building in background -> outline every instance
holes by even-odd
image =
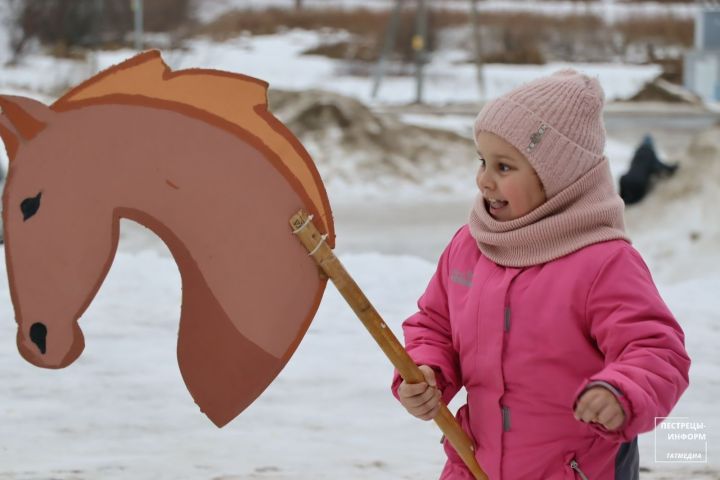
[[[684,60],[684,81],[685,87],[696,93],[706,102],[715,102],[720,101],[720,7],[703,7],[698,12],[695,24],[695,48],[686,54]]]

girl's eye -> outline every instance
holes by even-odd
[[[500,162],[499,167],[502,172],[505,172],[510,171],[510,167],[507,165],[503,163],[501,163]]]
[[[483,168],[485,165],[485,159],[481,157],[478,157],[478,160]]]

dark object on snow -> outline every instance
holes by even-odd
[[[620,194],[626,205],[628,205],[640,202],[651,189],[655,181],[661,177],[668,177],[675,173],[679,165],[666,165],[659,160],[655,151],[651,135],[646,135],[641,144],[636,150],[631,163],[630,169],[620,179]]]

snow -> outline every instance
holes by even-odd
[[[591,2],[559,1],[548,1],[536,2],[512,0],[488,0],[477,3],[478,12],[529,12],[548,15],[564,15],[593,13],[604,18],[609,22],[613,22],[635,16],[657,16],[672,15],[676,18],[685,18],[694,16],[699,9],[695,4],[687,2],[680,3],[648,2],[629,3],[606,0]],[[287,8],[294,6],[294,0],[196,0],[196,17],[203,22],[209,22],[229,11],[239,9]],[[353,9],[362,8],[382,11],[393,8],[395,0],[303,0],[304,7],[308,9],[336,8]],[[469,0],[445,0],[438,2],[431,2],[439,8],[469,11],[471,4]]]
[[[341,63],[324,57],[299,54],[324,42],[331,42],[343,35],[330,32],[322,33],[293,30],[277,35],[239,37],[219,44],[208,40],[195,40],[188,45],[190,50],[168,62],[173,69],[188,68],[192,66],[238,71],[269,81],[273,88],[296,90],[319,87],[356,98],[368,104],[405,104],[415,101],[415,76],[388,76],[382,81],[376,100],[371,97],[371,83],[370,78],[344,75]],[[425,102],[432,104],[475,102],[500,95],[524,82],[572,65],[561,63],[552,63],[538,66],[487,64],[483,70],[485,89],[482,95],[478,92],[476,67],[472,64],[453,61],[459,52],[448,52],[440,56],[435,56],[425,68]],[[653,65],[592,64],[574,64],[573,66],[599,78],[609,99],[622,99],[633,95],[646,83],[661,74],[660,66]],[[101,57],[98,64],[101,68],[116,62],[119,58],[115,55],[109,59]]]
[[[252,406],[224,429],[217,430],[196,408],[180,377],[175,356],[180,300],[180,277],[166,247],[139,225],[123,220],[120,249],[104,285],[80,321],[86,337],[86,351],[74,365],[60,371],[41,370],[26,363],[17,352],[14,340],[16,328],[5,275],[0,277],[0,379],[0,480],[107,478],[111,479],[361,479],[436,478],[444,461],[437,427],[410,417],[388,392],[393,369],[332,285],[328,286],[315,320],[286,369]],[[694,171],[695,158],[685,153],[679,183],[663,185],[639,208],[628,210],[628,226],[667,303],[685,329],[688,350],[692,359],[691,386],[672,413],[707,424],[710,469],[654,463],[653,433],[641,436],[641,465],[653,470],[642,478],[720,478],[719,414],[712,401],[720,396],[718,345],[720,341],[720,318],[716,296],[720,288],[720,221],[715,210],[720,177],[707,161]],[[328,187],[338,223],[338,255],[397,336],[435,268],[433,263],[449,236],[463,222],[473,181],[469,174],[457,189],[436,196],[431,181],[413,186],[346,185],[363,195],[348,195],[340,182]],[[370,98],[370,79],[339,74],[338,62],[299,53],[341,33],[289,31],[278,35],[235,38],[218,45],[206,39],[191,40],[186,51],[166,51],[165,59],[173,68],[206,67],[242,72],[268,81],[272,88],[299,90],[323,88],[352,96],[376,107],[411,101],[415,81],[409,77],[387,78],[376,101]],[[48,103],[74,82],[133,54],[132,51],[96,52],[87,63],[31,56],[17,67],[0,70],[1,92],[28,95]],[[433,104],[479,102],[473,67],[438,57],[428,66],[427,99]],[[659,73],[658,66],[573,65],[599,78],[609,98],[626,98]],[[486,66],[486,95],[493,97],[522,82],[564,66],[559,64],[544,66]],[[610,135],[606,149],[616,178],[626,169],[636,139]],[[456,114],[440,118],[406,113],[400,117],[411,123],[438,126],[467,135],[470,117]],[[455,411],[464,400],[461,392],[450,406]],[[700,241],[690,240],[689,232],[702,232]],[[661,150],[674,146],[660,141]]]
[[[218,430],[201,414],[184,387],[175,361],[175,346],[180,300],[180,277],[167,251],[147,251],[136,254],[118,254],[107,279],[82,320],[87,348],[75,365],[62,371],[40,370],[24,362],[13,348],[14,322],[5,320],[0,326],[0,338],[8,339],[0,349],[0,370],[5,381],[0,394],[0,478],[13,474],[15,478],[33,478],[52,472],[55,477],[80,469],[80,477],[124,478],[213,478],[219,475],[249,475],[264,469],[280,474],[278,478],[353,478],[361,478],[368,472],[386,472],[376,478],[399,478],[405,462],[387,454],[384,442],[393,438],[397,446],[414,437],[413,432],[436,438],[434,430],[408,419],[387,391],[391,368],[334,288],[329,288],[313,325],[285,370],[257,402],[225,429]],[[378,254],[347,255],[343,260],[392,325],[411,312],[419,287],[418,280],[429,276],[433,264],[413,257],[386,257]],[[7,280],[2,278],[3,311],[9,312]],[[427,452],[434,451],[435,442],[427,442]],[[424,466],[417,466],[415,472],[421,474]],[[434,454],[436,467],[442,459]],[[38,451],[45,452],[40,461]]]
[[[343,63],[320,56],[300,54],[323,43],[348,38],[344,32],[315,32],[300,30],[290,30],[280,34],[257,36],[240,36],[220,43],[205,39],[192,39],[183,51],[164,51],[164,60],[172,69],[195,68],[210,68],[239,72],[268,81],[273,88],[301,91],[310,88],[321,88],[357,98],[367,104],[405,104],[415,100],[415,76],[389,76],[384,79],[376,99],[371,98],[371,82],[369,78],[343,74]],[[596,64],[580,64],[552,63],[544,65],[510,65],[488,64],[483,70],[485,90],[480,95],[477,84],[477,73],[473,64],[453,61],[461,52],[448,52],[449,55],[435,56],[426,67],[425,102],[432,104],[475,102],[500,95],[529,80],[563,68],[574,67],[598,78],[602,84],[608,100],[629,98],[662,72],[658,65]],[[116,50],[108,52],[94,52],[86,62],[52,59],[35,55],[28,56],[18,67],[4,67],[0,73],[0,85],[56,96],[88,76],[132,56],[136,52],[129,50]],[[52,71],[54,75],[37,75],[41,71]]]

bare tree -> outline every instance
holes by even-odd
[[[0,8],[5,10],[6,27],[9,37],[11,57],[8,63],[16,63],[30,40],[37,39],[41,44],[53,48],[56,54],[64,55],[74,48],[92,48],[104,45],[124,45],[127,41],[127,33],[133,30],[133,14],[129,0],[0,0]],[[188,21],[190,0],[153,0],[146,3],[144,22],[147,31],[173,31]]]

